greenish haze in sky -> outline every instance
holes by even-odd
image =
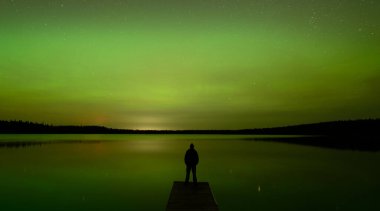
[[[343,119],[380,118],[380,2],[373,0],[322,0],[318,1],[274,0],[194,0],[190,1],[150,0],[131,1],[69,0],[34,1],[20,0],[0,0],[0,119],[18,119],[57,124],[95,124],[121,128],[148,129],[230,129],[263,127]]]

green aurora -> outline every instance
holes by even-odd
[[[380,118],[380,1],[372,0],[232,0],[198,0],[186,1],[162,0],[108,1],[92,0],[0,0],[0,119],[18,119],[56,124],[87,125],[102,125],[119,128],[146,129],[234,129],[275,126],[343,119]]]

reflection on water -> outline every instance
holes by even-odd
[[[235,210],[336,210],[379,210],[380,169],[377,167],[380,162],[380,153],[374,152],[346,151],[260,141],[242,141],[246,136],[144,135],[95,135],[91,136],[79,135],[8,135],[0,136],[0,143],[13,142],[25,143],[25,146],[44,146],[42,147],[21,147],[16,150],[6,147],[0,148],[0,188],[1,192],[0,203],[0,210],[154,210],[164,210],[173,181],[185,179],[184,154],[191,142],[196,145],[200,160],[197,172],[200,181],[208,181],[212,186],[214,195],[222,211]]]
[[[37,146],[41,146],[47,144],[63,144],[61,143],[70,144],[80,144],[78,143],[85,144],[89,144],[100,143],[100,141],[76,141],[70,140],[72,141],[45,141],[41,142],[37,141],[30,142],[20,141],[14,141],[10,142],[8,141],[0,142],[0,148],[20,148]]]
[[[42,146],[42,144],[48,143],[46,142],[0,142],[0,149],[1,147],[10,148],[20,148],[34,146]]]
[[[141,141],[129,143],[127,146],[130,150],[140,152],[156,152],[164,150],[165,146],[161,143],[160,142],[156,142],[141,140]]]

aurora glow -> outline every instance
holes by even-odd
[[[255,0],[194,0],[190,1],[156,0],[117,1],[83,0],[0,0],[0,119],[18,119],[56,124],[94,124],[120,128],[153,129],[232,129],[274,126],[343,119],[372,118],[380,117],[380,1],[370,0]]]

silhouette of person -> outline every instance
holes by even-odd
[[[198,164],[199,160],[198,154],[196,150],[194,149],[194,145],[192,144],[190,144],[190,148],[186,151],[185,157],[186,171],[186,178],[185,183],[188,183],[189,181],[190,171],[192,171],[193,178],[193,182],[196,184],[197,183],[196,170],[196,165]]]

